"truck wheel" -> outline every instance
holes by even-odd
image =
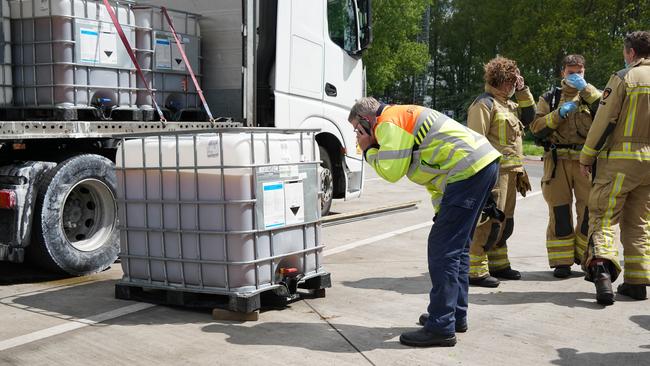
[[[326,149],[319,145],[321,163],[320,176],[320,191],[323,193],[320,199],[321,203],[321,216],[325,216],[329,213],[332,202],[334,185],[333,170],[330,157]]]
[[[117,207],[115,199],[116,185],[116,176],[111,161],[99,155],[84,154],[73,157],[60,163],[45,176],[41,184],[37,198],[33,241],[28,247],[30,260],[43,267],[58,272],[65,272],[72,275],[84,275],[104,270],[116,260],[119,252],[119,236],[117,226]]]

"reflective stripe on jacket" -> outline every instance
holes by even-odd
[[[366,160],[382,178],[393,183],[406,175],[413,182],[425,186],[431,195],[434,206],[437,212],[446,184],[469,178],[501,156],[491,145],[487,139],[457,122],[434,110],[414,105],[388,105],[382,110],[375,126],[375,136],[380,147],[367,149]]]
[[[637,160],[650,162],[650,59],[639,59],[627,68],[616,73],[612,76],[603,92],[599,108],[580,155],[580,163],[584,165],[592,165],[596,158]]]
[[[486,136],[493,147],[503,155],[500,162],[501,170],[512,169],[518,169],[523,170],[523,146],[522,139],[525,127],[535,119],[535,105],[533,97],[528,87],[516,92],[515,96],[518,102],[513,102],[498,89],[486,84],[484,93],[475,100],[468,110],[468,127],[482,135]]]

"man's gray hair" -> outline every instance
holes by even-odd
[[[380,102],[372,97],[363,97],[356,101],[356,102],[351,109],[349,114],[348,121],[352,121],[357,119],[357,115],[369,116],[376,114],[376,113],[380,106]]]

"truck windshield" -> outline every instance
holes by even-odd
[[[350,54],[357,54],[361,49],[359,35],[359,10],[355,0],[327,0],[328,10],[328,30],[330,38],[332,41]]]

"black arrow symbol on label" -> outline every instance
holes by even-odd
[[[182,59],[177,59],[179,58],[175,59],[175,61],[178,62],[176,63],[180,65],[182,61]]]
[[[106,57],[109,57],[110,58],[113,53],[113,51],[109,51],[107,50],[103,52],[108,56]]]
[[[297,214],[300,209],[300,206],[296,206],[298,207],[290,207],[290,209],[294,215],[298,215]]]

